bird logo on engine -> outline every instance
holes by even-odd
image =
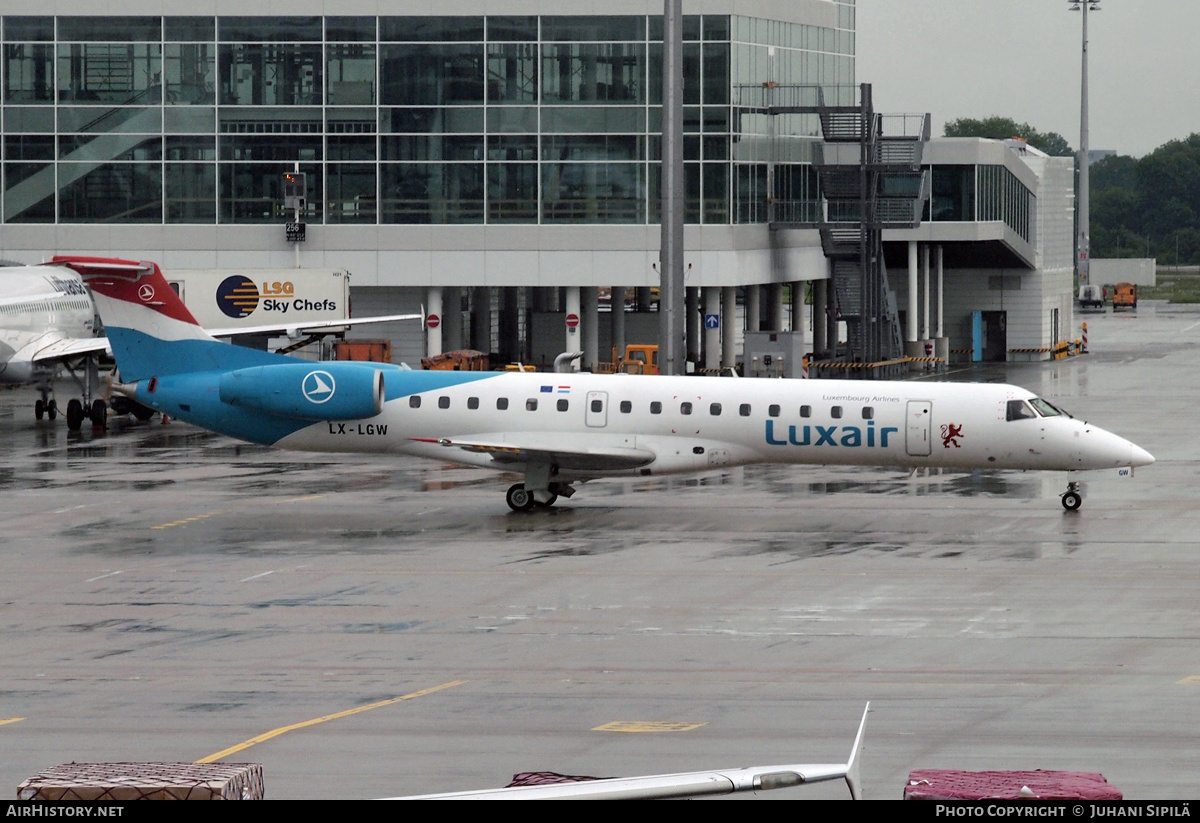
[[[305,398],[314,404],[322,404],[329,401],[335,395],[336,385],[334,378],[328,371],[316,370],[307,374],[302,382],[302,392]]]

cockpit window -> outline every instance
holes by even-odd
[[[1042,398],[1033,398],[1028,401],[1043,417],[1051,417],[1067,414]]]
[[[1038,415],[1024,400],[1011,400],[1007,402],[1006,419],[1012,421],[1027,419],[1036,419]]]

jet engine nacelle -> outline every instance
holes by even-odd
[[[381,412],[384,400],[383,372],[378,368],[365,364],[345,362],[303,362],[238,369],[221,375],[219,383],[219,396],[221,401],[228,404],[280,416],[311,421],[364,419],[376,416]]]

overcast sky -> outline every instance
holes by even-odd
[[[1076,149],[1080,141],[1081,12],[1070,12],[1068,0],[857,0],[857,81],[872,83],[876,110],[884,113],[931,112],[934,136],[942,135],[945,122],[961,117],[1007,116],[1043,132],[1058,132]],[[1141,156],[1168,142],[1200,131],[1200,0],[1101,0],[1101,11],[1089,13],[1090,148]]]

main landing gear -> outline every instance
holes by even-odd
[[[565,483],[550,483],[544,490],[533,490],[527,489],[525,484],[519,483],[510,487],[506,494],[506,502],[513,511],[528,511],[536,506],[548,508],[554,505],[560,495],[568,498],[574,494],[575,489]]]
[[[1080,483],[1072,480],[1068,485],[1067,491],[1061,495],[1061,501],[1065,510],[1073,512],[1078,510],[1081,506],[1083,501],[1083,496],[1080,487]]]
[[[58,409],[56,401],[52,398],[48,397],[48,391],[43,391],[43,396],[36,401],[34,411],[36,420],[40,421],[45,417],[51,420],[55,420],[58,414]]]

